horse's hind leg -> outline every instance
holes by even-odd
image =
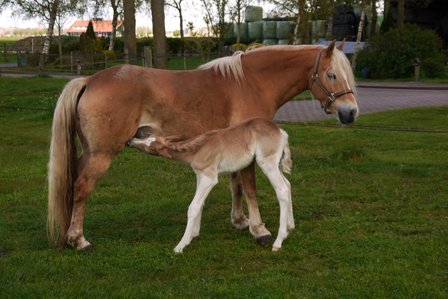
[[[234,227],[238,229],[247,229],[249,226],[249,220],[245,215],[243,211],[242,202],[242,196],[243,192],[240,172],[233,172],[230,177],[231,181],[232,201],[231,221]]]
[[[262,221],[257,202],[256,195],[256,186],[255,167],[255,163],[251,163],[251,164],[241,171],[241,175],[244,193],[246,197],[248,207],[249,215],[249,229],[251,233],[256,239],[258,243],[264,246],[268,245],[271,240],[271,234],[266,228]]]
[[[67,243],[79,250],[84,250],[90,247],[90,243],[85,238],[83,232],[83,227],[86,201],[93,190],[96,183],[107,170],[108,169],[113,158],[110,154],[96,153],[95,154],[85,153],[80,160],[80,167],[78,176],[74,183],[74,191],[72,215],[70,225],[67,234]]]
[[[292,208],[291,190],[289,181],[285,178],[278,167],[278,160],[271,158],[272,159],[267,158],[263,160],[257,160],[260,167],[264,173],[268,178],[271,184],[275,190],[277,198],[279,202],[280,208],[280,218],[279,229],[277,237],[273,245],[272,251],[276,251],[280,250],[283,241],[288,235],[290,231],[294,229],[294,222]]]

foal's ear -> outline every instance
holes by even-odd
[[[326,54],[329,58],[331,56],[335,47],[336,40],[333,40],[328,46],[326,49]]]
[[[343,51],[345,42],[345,38],[344,38],[341,43],[338,44],[337,49],[341,51]]]

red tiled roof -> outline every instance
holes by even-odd
[[[98,20],[92,19],[93,29],[94,27],[94,32],[112,32],[112,20]],[[67,31],[69,33],[81,33],[86,32],[89,21],[90,20],[77,20],[71,25]],[[122,21],[118,19],[117,23],[117,27],[119,27],[122,23]]]

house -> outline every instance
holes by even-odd
[[[100,18],[94,18],[90,20],[92,22],[94,31],[97,37],[111,37],[112,33],[112,20],[104,20]],[[81,34],[86,32],[89,20],[77,20],[72,24],[66,32],[70,36],[80,36]],[[120,19],[117,22],[117,36],[121,35],[120,27],[121,27],[123,23]]]

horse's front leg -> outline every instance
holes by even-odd
[[[178,244],[173,250],[177,253],[181,253],[186,246],[190,244],[191,240],[195,237],[199,235],[201,219],[202,211],[205,201],[208,195],[212,188],[216,185],[218,181],[217,177],[217,173],[213,176],[207,176],[203,174],[198,172],[197,175],[197,186],[195,195],[188,209],[188,219],[186,229],[183,236],[181,240]]]
[[[232,200],[231,221],[232,225],[238,229],[247,229],[249,226],[249,221],[243,211],[242,202],[242,197],[243,191],[241,177],[240,172],[234,172],[236,173],[231,173],[230,177],[231,181]]]
[[[255,164],[253,161],[251,164],[241,171],[241,177],[242,181],[243,191],[246,197],[248,207],[249,217],[249,229],[251,233],[256,239],[258,243],[264,246],[268,245],[271,240],[271,233],[266,229],[265,225],[262,221],[257,202],[256,197],[256,183],[255,168]]]

